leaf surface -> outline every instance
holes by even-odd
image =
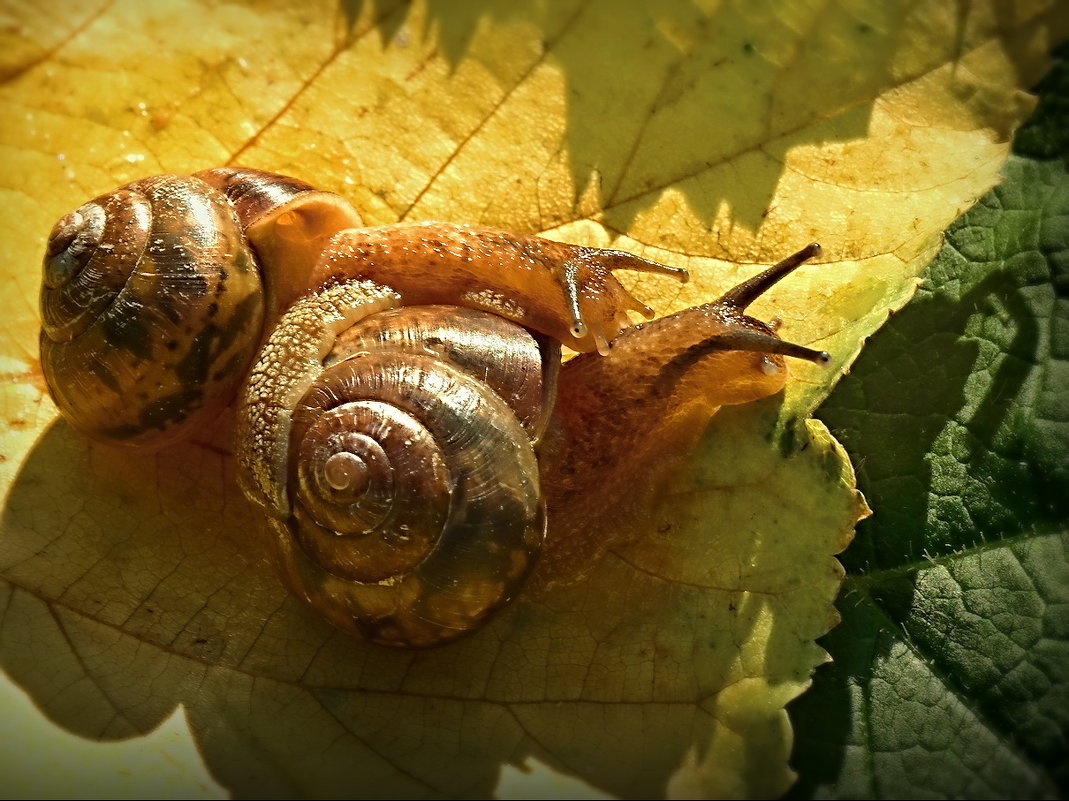
[[[781,3],[634,6],[557,1],[544,4],[87,4],[52,30],[40,21],[57,12],[41,6],[16,8],[0,101],[11,124],[0,129],[0,191],[9,214],[1,225],[7,283],[0,348],[4,512],[0,524],[0,664],[53,721],[85,737],[108,740],[150,732],[181,703],[212,775],[238,795],[479,796],[492,794],[503,765],[535,760],[614,795],[775,795],[789,786],[791,733],[784,709],[824,657],[813,640],[830,627],[841,570],[835,561],[863,508],[844,454],[819,423],[803,422],[874,329],[909,298],[946,225],[996,181],[1012,131],[1032,105],[1022,91],[1045,69],[1050,7],[1009,15],[991,6]],[[235,488],[228,455],[205,439],[165,454],[137,455],[87,443],[56,418],[36,362],[38,263],[51,222],[85,199],[146,173],[193,170],[232,162],[290,173],[351,198],[368,224],[431,218],[486,224],[578,242],[624,248],[693,271],[688,286],[643,276],[630,285],[662,314],[703,301],[814,239],[825,245],[824,264],[801,271],[754,306],[756,317],[780,316],[783,337],[832,352],[832,370],[800,365],[784,396],[721,412],[660,500],[637,524],[645,536],[607,556],[586,581],[522,602],[473,637],[433,652],[394,652],[356,642],[324,625],[280,589],[260,554],[257,518]]]

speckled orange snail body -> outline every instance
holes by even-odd
[[[634,269],[686,278],[683,272],[619,251],[582,247],[475,226],[425,223],[366,228],[345,200],[292,178],[247,169],[220,168],[193,175],[144,178],[83,205],[57,223],[48,242],[41,299],[41,359],[48,386],[63,417],[91,438],[162,448],[211,418],[237,410],[234,447],[242,490],[270,516],[272,558],[284,583],[333,624],[384,645],[438,646],[479,627],[513,598],[526,580],[549,584],[580,576],[608,547],[597,521],[641,471],[644,456],[693,435],[693,416],[776,393],[786,383],[785,355],[825,363],[827,354],[782,341],[769,326],[743,314],[748,303],[819,250],[814,244],[730,291],[718,301],[632,328],[626,312],[651,313],[615,280],[613,269]],[[561,344],[582,352],[562,367]]]

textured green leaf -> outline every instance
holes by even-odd
[[[916,299],[872,340],[855,367],[819,412],[858,460],[859,481],[875,511],[843,559],[849,573],[839,605],[845,621],[823,642],[836,662],[818,673],[813,690],[791,708],[797,736],[794,762],[802,777],[792,793],[804,797],[1023,797],[1064,795],[1069,787],[1069,433],[1069,182],[1063,160],[1045,163],[1014,157],[1004,169],[1005,181],[953,226]],[[1047,102],[1023,143],[1034,153],[1064,146],[1064,99]],[[1064,71],[1047,83],[1065,84]]]

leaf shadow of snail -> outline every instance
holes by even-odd
[[[263,554],[258,516],[236,488],[228,455],[195,444],[148,457],[90,443],[61,421],[48,428],[24,461],[3,511],[0,568],[8,585],[0,619],[0,664],[50,719],[80,736],[103,741],[144,735],[184,704],[201,754],[217,779],[238,795],[300,794],[491,795],[504,764],[522,764],[529,756],[619,796],[663,795],[673,772],[707,746],[716,723],[716,694],[739,678],[739,649],[769,605],[768,595],[667,579],[673,560],[693,563],[694,553],[664,554],[676,536],[704,538],[711,523],[679,517],[630,553],[610,553],[586,580],[518,603],[474,635],[439,649],[403,652],[357,641],[328,626],[281,588]],[[738,581],[744,562],[760,575],[766,545],[755,540],[738,545]],[[768,419],[782,401],[774,398],[748,409],[724,410],[725,417]],[[774,626],[770,651],[798,636]],[[716,535],[701,556],[724,544]],[[755,752],[742,761],[760,765],[763,755]]]

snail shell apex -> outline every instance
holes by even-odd
[[[353,282],[338,284],[300,299],[285,313],[269,336],[252,368],[243,392],[235,439],[239,466],[239,480],[245,494],[275,517],[284,518],[290,513],[286,485],[289,436],[292,411],[322,371],[322,363],[332,347],[338,332],[366,316],[400,304],[397,295],[387,288],[371,282]]]

